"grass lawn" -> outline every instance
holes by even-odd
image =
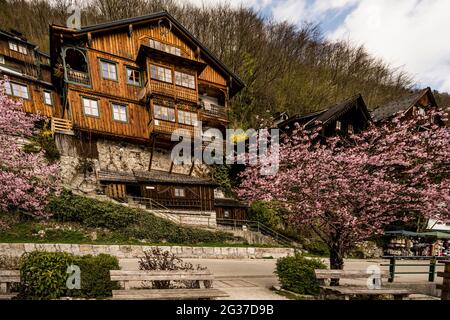
[[[89,228],[85,227],[80,224],[67,222],[65,223],[51,221],[45,222],[27,221],[14,224],[7,229],[0,232],[0,243],[54,243],[69,244],[73,243],[80,244],[112,244],[145,245],[172,246],[171,245],[181,246],[224,247],[274,247],[266,245],[248,244],[244,242],[224,242],[216,243],[212,242],[204,243],[189,243],[185,244],[164,242],[166,241],[157,242],[142,240],[127,237],[118,231],[113,231],[102,228]]]

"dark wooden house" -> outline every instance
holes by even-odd
[[[229,198],[216,198],[215,201],[215,207],[217,223],[223,222],[228,225],[230,220],[241,221],[247,220],[247,211],[249,207],[245,204],[237,200]]]
[[[367,127],[372,120],[370,114],[362,96],[359,94],[349,99],[323,110],[307,114],[295,115],[277,125],[279,129],[286,134],[290,134],[297,124],[309,131],[317,127],[321,127],[320,135],[324,137],[339,135],[355,134],[367,128]]]
[[[402,116],[407,117],[414,115],[426,115],[426,113],[432,109],[437,109],[438,107],[434,96],[432,90],[428,87],[429,88],[408,94],[401,98],[387,103],[373,110],[371,114],[374,122],[379,123],[386,121],[388,121],[398,114],[402,114]]]
[[[40,51],[38,47],[28,41],[20,32],[13,30],[8,31],[0,30],[0,78],[7,77],[8,81],[5,85],[6,93],[15,99],[19,99],[23,101],[23,108],[25,112],[40,114],[47,117],[53,117],[60,108],[60,101],[51,82],[51,72],[50,57],[46,54]]]

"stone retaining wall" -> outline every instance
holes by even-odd
[[[157,246],[123,245],[101,245],[79,244],[50,244],[28,243],[0,243],[0,255],[20,256],[25,252],[39,251],[56,252],[67,252],[76,255],[89,255],[87,254],[97,255],[103,253],[110,254],[119,258],[133,258],[142,257],[144,252],[156,247]],[[161,249],[170,251],[181,258],[198,258],[221,259],[245,259],[276,258],[293,255],[295,250],[288,248],[266,248],[244,247],[202,247],[180,246],[159,246]]]

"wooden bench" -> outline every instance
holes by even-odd
[[[318,279],[320,283],[321,293],[321,298],[325,298],[329,294],[336,294],[339,296],[343,296],[345,300],[350,300],[351,297],[362,296],[377,297],[387,295],[392,295],[395,300],[402,300],[411,294],[408,290],[402,289],[382,288],[382,279],[389,279],[389,273],[385,272],[380,272],[379,277],[375,277],[371,274],[365,271],[355,271],[333,270],[325,270],[317,269],[315,271],[316,279]],[[373,281],[377,284],[373,289],[369,288],[365,285],[355,286],[357,285],[331,286],[326,284],[326,280],[337,279],[369,279],[369,277],[373,277]]]
[[[8,300],[17,295],[13,293],[11,293],[12,285],[18,283],[20,283],[20,271],[18,270],[0,270],[0,300]]]
[[[208,271],[132,271],[110,270],[111,281],[118,281],[121,286],[121,290],[113,290],[113,299],[122,300],[164,300],[168,299],[172,300],[195,299],[211,299],[223,297],[227,297],[228,294],[220,290],[212,288],[211,284],[214,278],[212,274]],[[140,282],[141,287],[143,282],[149,282],[151,281],[193,281],[198,288],[181,288],[159,289],[132,289],[131,282]]]

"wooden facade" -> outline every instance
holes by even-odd
[[[71,120],[76,129],[106,135],[138,140],[151,141],[157,136],[161,139],[170,135],[174,129],[183,128],[193,131],[195,124],[202,121],[206,127],[226,128],[227,122],[227,101],[243,87],[243,83],[205,48],[168,13],[162,12],[147,16],[129,19],[73,30],[58,26],[51,26],[51,64],[60,67],[60,72],[53,74],[53,84],[64,83],[64,87],[58,87],[60,95],[63,97],[61,114],[63,118]],[[111,106],[112,102],[126,107],[127,111],[126,121],[115,121]],[[83,101],[85,97],[98,101],[98,111],[93,116],[83,112]]]
[[[9,81],[7,92],[13,99],[22,100],[24,112],[40,114],[46,117],[51,117],[58,114],[58,110],[60,110],[60,100],[51,82],[51,68],[49,56],[39,51],[35,45],[27,41],[21,34],[16,31],[9,32],[0,30],[0,77],[6,76]],[[11,85],[18,86],[22,88],[19,95],[17,90],[11,89]]]
[[[368,127],[372,119],[364,100],[360,94],[349,99],[321,111],[303,115],[296,115],[276,125],[286,134],[290,134],[297,124],[307,130],[312,130],[320,125],[321,128],[320,136],[324,137],[329,137],[339,135],[348,135],[355,134],[364,130]]]

